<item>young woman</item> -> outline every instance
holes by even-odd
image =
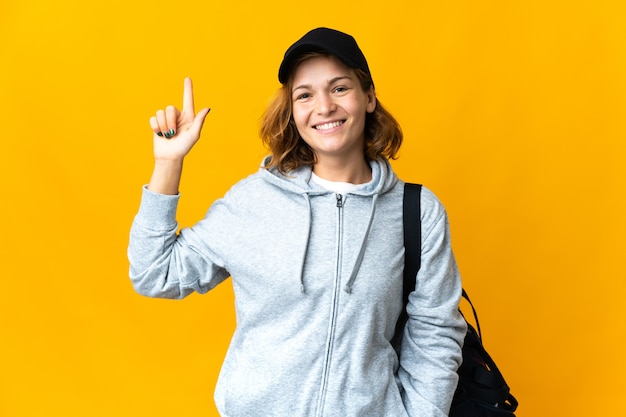
[[[403,183],[396,177],[387,159],[395,157],[403,137],[397,123],[378,101],[366,59],[351,35],[321,27],[305,35],[288,49],[278,72],[282,87],[264,115],[260,135],[271,151],[258,172],[234,185],[195,226],[178,231],[175,218],[183,159],[199,138],[208,108],[195,113],[191,80],[185,79],[183,109],[169,106],[149,120],[154,134],[155,167],[132,227],[129,246],[130,276],[138,293],[155,297],[182,298],[193,292],[205,293],[230,276],[235,290],[237,325],[215,389],[215,401],[222,416],[310,416],[365,417],[446,416],[456,387],[465,323],[457,309],[462,287],[451,248],[446,212],[433,193],[423,188],[421,199],[422,245],[421,268],[407,307],[409,315],[399,356],[390,342],[402,307],[402,274],[404,262],[402,207]]]

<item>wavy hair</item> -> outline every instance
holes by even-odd
[[[305,141],[301,138],[292,115],[292,90],[294,69],[288,79],[276,93],[270,102],[261,119],[260,136],[264,144],[272,153],[270,161],[265,166],[266,170],[275,167],[284,174],[303,166],[311,166],[317,161],[314,152]],[[403,137],[402,131],[397,121],[382,105],[378,99],[373,113],[367,113],[364,128],[364,156],[366,160],[396,159]],[[363,91],[368,92],[373,86],[373,82],[370,76],[362,70],[353,69]],[[332,55],[321,52],[304,53],[294,64],[292,69],[306,60],[315,57],[323,56],[327,57]]]

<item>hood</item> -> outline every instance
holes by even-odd
[[[276,168],[266,169],[266,163],[269,161],[270,155],[264,159],[259,171],[262,178],[266,181],[275,185],[284,190],[298,194],[314,194],[327,193],[327,190],[310,181],[312,173],[312,167],[308,166],[302,167],[285,175],[280,173]],[[392,188],[397,183],[398,179],[387,160],[370,161],[370,166],[372,170],[372,180],[367,183],[359,185],[351,194],[366,196],[371,196],[383,194]]]
[[[307,231],[302,238],[302,256],[300,260],[300,273],[299,280],[301,292],[305,293],[304,267],[307,255],[311,230],[312,209],[310,196],[324,194],[332,192],[311,181],[312,167],[308,166],[299,168],[285,175],[280,173],[276,168],[265,169],[265,166],[270,157],[266,157],[259,171],[261,178],[285,191],[300,195],[307,202],[308,214],[305,218]],[[352,267],[350,276],[343,289],[349,294],[355,280],[363,258],[375,212],[378,197],[390,190],[396,185],[398,179],[387,160],[371,161],[370,166],[372,170],[372,178],[370,182],[360,185],[348,194],[371,197],[371,204],[366,229],[361,240],[358,255]]]

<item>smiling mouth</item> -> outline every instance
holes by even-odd
[[[337,121],[329,123],[326,123],[314,126],[315,129],[321,131],[326,131],[337,127],[343,124],[344,122],[342,119],[341,121]]]

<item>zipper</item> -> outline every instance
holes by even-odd
[[[336,255],[336,265],[332,304],[331,309],[330,323],[326,348],[320,392],[316,416],[321,417],[323,413],[330,371],[330,367],[333,351],[335,336],[337,316],[339,301],[341,270],[342,249],[343,227],[343,207],[344,199],[342,194],[336,193],[337,220]]]

